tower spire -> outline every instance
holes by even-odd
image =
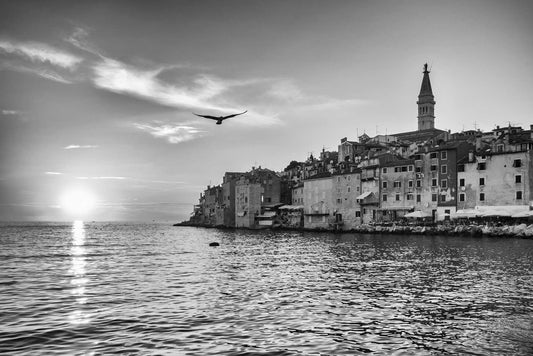
[[[430,80],[429,75],[428,65],[426,62],[424,65],[423,77],[420,91],[417,102],[418,108],[418,130],[434,129],[434,109],[435,103]]]

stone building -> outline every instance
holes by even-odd
[[[334,211],[334,205],[332,200],[333,184],[333,180],[331,174],[325,173],[322,175],[316,175],[308,179],[304,180],[304,228],[314,229],[319,228],[328,228]]]
[[[399,160],[387,163],[381,166],[381,179],[380,210],[379,221],[394,221],[399,219],[404,216],[407,212],[412,211],[415,207],[415,199],[420,199],[420,196],[417,196],[415,187],[416,177],[414,166],[414,160]]]
[[[531,194],[533,190],[533,172],[532,149],[512,152],[495,152],[487,151],[482,154],[471,154],[460,162],[458,175],[459,187],[459,192],[457,205],[458,209],[469,209],[484,206],[507,206],[530,205],[533,198]]]
[[[261,184],[251,181],[243,176],[240,180],[236,182],[235,191],[235,227],[256,228],[256,217],[261,214],[261,203],[262,189]]]
[[[362,220],[361,215],[361,208],[356,198],[360,195],[361,177],[360,169],[352,172],[345,172],[332,176],[332,187],[334,214],[335,219],[334,224],[339,229],[347,230],[361,224]]]

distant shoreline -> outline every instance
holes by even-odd
[[[396,234],[405,235],[409,234],[418,235],[438,235],[461,236],[473,236],[508,237],[533,238],[533,224],[523,224],[511,225],[491,226],[487,224],[457,225],[433,225],[429,226],[411,225],[394,225],[390,226],[380,225],[360,225],[359,227],[346,230],[339,230],[320,228],[309,229],[307,228],[290,228],[284,227],[270,228],[267,230],[314,232],[351,233],[384,234]],[[207,224],[199,224],[186,221],[172,225],[175,226],[181,226],[222,229],[227,230],[264,230],[239,227],[215,226]]]

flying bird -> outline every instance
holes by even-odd
[[[194,113],[193,114],[197,116],[214,120],[218,121],[215,123],[218,125],[222,124],[222,121],[236,116],[241,115],[247,112],[247,109],[245,112],[230,115],[224,116],[220,116],[202,115]]]

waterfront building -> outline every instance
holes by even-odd
[[[261,184],[250,180],[243,175],[236,183],[235,188],[235,227],[255,228],[256,218],[261,212],[261,205],[262,189]]]
[[[333,180],[331,174],[327,173],[323,173],[322,175],[316,175],[308,179],[304,180],[304,227],[311,229],[322,228],[327,229],[334,210],[334,205],[332,200],[333,184]]]
[[[416,176],[414,166],[414,160],[403,160],[393,161],[386,163],[381,166],[381,177],[380,182],[381,186],[380,195],[380,213],[378,219],[380,221],[394,221],[403,217],[407,212],[412,211],[415,207],[415,201],[419,200],[421,204],[421,196],[416,194]]]
[[[226,172],[223,178],[222,189],[223,193],[223,197],[222,206],[224,212],[223,225],[227,227],[232,227],[236,226],[235,221],[235,192],[236,182],[246,173],[240,172]]]
[[[333,223],[336,228],[346,230],[361,224],[362,220],[361,213],[361,208],[356,198],[360,195],[361,183],[361,170],[356,169],[351,172],[342,172],[332,176],[332,184],[334,215],[335,218]]]
[[[533,149],[505,152],[494,152],[487,150],[478,154],[471,153],[468,157],[459,162],[458,182],[459,181],[458,209],[469,209],[482,207],[515,206],[526,206],[531,205],[533,199],[532,195],[533,187],[533,164],[532,155]]]
[[[475,148],[466,141],[450,141],[439,145],[435,145],[429,149],[429,160],[432,195],[432,201],[436,200],[434,194],[437,194],[437,209],[432,211],[433,221],[449,220],[457,209],[457,162],[468,156],[469,151]]]
[[[203,223],[214,226],[223,224],[223,211],[221,207],[221,203],[223,199],[222,186],[208,186],[204,192],[203,207]]]

